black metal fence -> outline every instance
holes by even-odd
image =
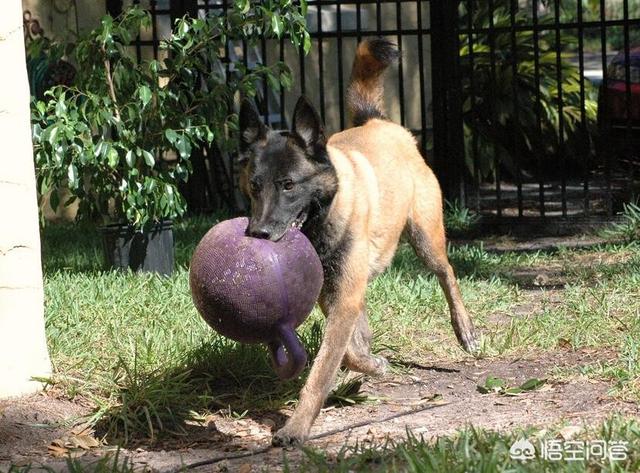
[[[459,2],[408,0],[361,0],[353,2],[308,0],[307,21],[312,40],[311,52],[305,56],[286,40],[263,40],[257,45],[229,43],[225,56],[248,63],[283,61],[292,69],[294,80],[291,90],[273,93],[265,82],[257,100],[267,122],[276,127],[287,127],[294,102],[303,93],[317,105],[328,132],[340,131],[346,124],[344,93],[356,44],[365,37],[385,36],[398,42],[403,58],[387,77],[385,100],[389,117],[413,131],[428,162],[435,168],[448,199],[458,199],[490,220],[610,218],[640,190],[640,0],[463,0]],[[185,191],[192,209],[209,210],[230,202],[235,206],[233,161],[213,149],[194,157],[195,173]],[[158,41],[169,32],[173,20],[185,14],[202,15],[229,7],[226,0],[139,0],[153,15],[153,29],[142,32],[137,44],[138,58],[158,56]],[[108,1],[112,14],[122,7],[121,1]]]
[[[482,213],[503,220],[507,217],[559,218],[570,219],[610,217],[622,209],[622,204],[637,198],[640,172],[640,1],[524,1],[509,0],[475,1],[462,1],[459,18],[461,79],[467,184],[467,203]]]

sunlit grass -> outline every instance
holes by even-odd
[[[193,248],[216,219],[202,217],[176,225],[176,273],[171,277],[103,271],[99,235],[88,227],[49,227],[43,234],[47,335],[56,372],[51,380],[69,396],[87,397],[95,406],[93,421],[111,438],[125,441],[137,436],[150,437],[180,431],[184,420],[219,408],[237,412],[275,409],[295,402],[308,370],[298,380],[282,383],[277,380],[264,347],[237,344],[217,335],[201,320],[191,301],[188,284],[188,265]],[[614,392],[628,399],[638,399],[638,343],[640,336],[640,246],[636,244],[602,246],[594,249],[525,253],[489,253],[479,244],[450,249],[450,258],[458,275],[465,302],[483,336],[481,357],[512,357],[543,350],[592,347],[620,353],[614,364],[584,368],[587,375],[614,380]],[[372,329],[376,335],[374,348],[397,362],[469,358],[459,347],[452,332],[444,296],[435,277],[426,272],[409,247],[403,243],[391,267],[368,287],[367,300]],[[310,355],[318,351],[324,319],[317,309],[299,331]],[[517,275],[525,270],[533,274],[554,271],[564,282],[564,288],[535,287]]]

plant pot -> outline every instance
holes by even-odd
[[[100,228],[102,234],[105,263],[108,268],[123,269],[129,269],[136,271],[153,272],[168,276],[173,273],[174,265],[174,255],[172,223],[169,219],[155,224],[145,231],[137,230],[127,224],[112,224]]]

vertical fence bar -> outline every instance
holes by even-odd
[[[300,45],[298,52],[299,56],[300,77],[301,91],[301,95],[306,95],[306,89],[305,64],[304,45]]]
[[[341,5],[340,1],[336,1],[337,39],[338,82],[339,104],[339,114],[340,130],[345,129],[345,117],[344,94],[343,71],[343,66],[342,61],[343,55],[342,46],[342,22]]]
[[[623,19],[624,49],[624,54],[625,68],[624,72],[625,78],[625,113],[626,117],[625,130],[624,149],[625,159],[630,160],[632,157],[632,127],[631,116],[632,112],[631,105],[632,98],[631,89],[630,39],[629,32],[629,4],[628,0],[623,0]],[[635,170],[635,166],[631,166],[631,170]],[[633,185],[633,174],[631,177]]]
[[[606,114],[608,110],[608,86],[607,47],[606,18],[606,0],[600,0],[600,28],[601,56],[603,75],[602,88],[602,100],[599,104],[599,107],[602,107],[602,111]],[[608,148],[608,133],[601,126],[601,134],[600,139],[601,153],[603,153],[605,170],[606,190],[606,196],[607,216],[611,217],[613,213],[612,191],[610,150]]]
[[[587,161],[584,165],[584,173],[582,177],[584,181],[582,184],[583,200],[583,212],[585,217],[589,217],[589,180],[591,172],[590,169],[591,147],[591,139],[588,135],[587,124],[586,99],[584,77],[584,10],[581,2],[576,2],[577,7],[578,33],[578,67],[580,71],[580,131],[581,137],[585,139],[585,145],[578,145]]]
[[[584,14],[582,1],[576,2],[577,8],[578,38],[578,53],[580,81],[580,112],[581,134],[587,143],[584,147],[580,146],[586,159],[589,160],[591,155],[590,137],[588,135],[586,116],[586,110],[585,81],[584,72],[585,68],[584,63]],[[583,185],[583,215],[588,218],[590,212],[589,205],[589,190],[590,168],[590,164],[588,161],[584,164]]]
[[[362,32],[361,30],[362,26],[361,21],[362,23],[361,1],[362,0],[357,0],[356,3],[356,26],[357,42],[360,43],[362,39]]]
[[[470,104],[471,110],[470,117],[471,125],[470,129],[471,135],[471,152],[474,171],[476,211],[479,215],[481,211],[481,197],[480,190],[482,178],[481,177],[481,171],[478,160],[479,159],[478,146],[478,137],[473,127],[477,124],[478,119],[477,112],[477,93],[475,77],[475,64],[473,11],[474,0],[467,0],[467,18],[469,57],[469,72]]]
[[[281,127],[284,127],[286,123],[286,118],[285,120],[286,115],[285,98],[285,91],[283,87],[280,87],[280,117]],[[284,38],[279,39],[279,58],[280,62],[285,63],[285,45]]]
[[[158,46],[157,25],[156,0],[150,0],[150,11],[152,22],[152,41],[153,55],[154,59],[158,60]]]
[[[419,73],[420,107],[421,131],[421,150],[423,157],[426,157],[427,141],[427,130],[426,107],[426,96],[425,85],[424,62],[423,39],[422,8],[422,0],[417,0],[417,28],[418,32],[417,36],[418,46],[418,61]]]
[[[511,136],[513,154],[512,158],[515,165],[516,174],[517,196],[518,216],[523,218],[522,174],[519,159],[520,154],[519,149],[519,139],[521,132],[521,126],[519,120],[518,91],[518,58],[516,28],[516,20],[518,5],[518,0],[510,0],[510,37],[512,53],[511,65],[512,75],[513,118],[515,123],[515,131]]]
[[[270,109],[269,98],[269,88],[266,73],[266,71],[262,78],[262,90],[264,106],[263,115],[264,121],[268,126],[269,122]],[[268,65],[267,48],[266,40],[263,36],[260,43],[261,51],[261,57],[262,65],[266,66]]]
[[[496,99],[495,95],[496,73],[495,29],[494,21],[495,7],[493,0],[488,0],[489,20],[489,29],[488,33],[489,47],[490,73],[491,86],[490,87],[490,112],[491,122],[495,122],[495,103]],[[498,152],[494,152],[495,177],[496,207],[496,214],[498,218],[502,218],[501,172],[501,160]]]
[[[537,130],[537,136],[535,142],[538,153],[537,166],[539,182],[539,207],[540,217],[545,218],[545,200],[544,177],[544,165],[543,161],[544,157],[540,151],[542,143],[542,130],[541,111],[542,107],[541,100],[540,65],[539,24],[538,11],[539,5],[538,0],[533,0],[532,5],[533,40],[534,52],[534,73],[535,95],[536,104],[535,105],[535,110]]]
[[[433,89],[434,143],[435,170],[442,186],[446,198],[452,201],[458,199],[464,206],[464,186],[462,168],[464,160],[464,142],[462,117],[461,86],[459,70],[459,36],[457,2],[438,2],[431,4],[432,63],[439,66],[432,69]]]
[[[106,0],[105,5],[106,9],[106,13],[113,17],[113,18],[117,18],[122,12],[122,0]]]
[[[140,63],[142,58],[141,51],[141,37],[139,33],[140,32],[138,32],[135,43],[136,55],[137,62]],[[133,0],[133,5],[139,6],[140,2],[140,0]]]
[[[397,0],[396,2],[396,18],[397,40],[397,45],[400,52],[400,57],[398,61],[398,82],[400,106],[400,122],[403,127],[405,124],[405,109],[404,94],[403,71],[402,44],[403,37],[402,30],[402,20],[401,1]]]
[[[562,50],[560,22],[560,0],[554,0],[554,23],[556,51],[556,74],[558,108],[558,149],[557,151],[562,171],[561,180],[561,198],[562,216],[567,217],[567,197],[566,193],[567,181],[567,176],[566,155],[564,147],[564,111],[563,94],[562,61],[561,48]]]
[[[320,111],[322,120],[326,125],[326,111],[325,102],[324,79],[324,70],[323,47],[323,31],[321,7],[321,2],[316,2],[317,12],[317,26],[318,48],[319,85]]]

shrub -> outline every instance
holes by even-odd
[[[131,45],[141,28],[150,26],[150,15],[135,7],[124,12],[119,18],[103,17],[100,26],[78,40],[69,55],[78,72],[73,85],[55,87],[45,92],[45,100],[34,100],[32,104],[33,139],[39,189],[41,193],[68,187],[71,197],[65,204],[80,198],[79,216],[105,223],[109,221],[126,222],[139,228],[153,222],[182,215],[187,205],[177,189],[178,182],[186,180],[192,170],[189,158],[194,148],[213,142],[222,150],[234,149],[236,141],[237,117],[231,108],[236,94],[254,95],[257,80],[264,79],[273,87],[290,84],[289,69],[282,63],[250,68],[241,62],[225,63],[221,53],[228,40],[245,40],[251,44],[264,37],[279,37],[288,33],[296,46],[303,45],[306,51],[310,44],[304,21],[306,6],[283,0],[268,3],[247,0],[235,2],[227,13],[212,14],[203,19],[184,18],[176,21],[172,37],[160,45],[169,55],[163,62],[153,60],[138,63],[133,56]],[[54,208],[58,206],[56,191],[51,193],[51,203]],[[225,71],[227,64],[233,75],[215,71]]]

